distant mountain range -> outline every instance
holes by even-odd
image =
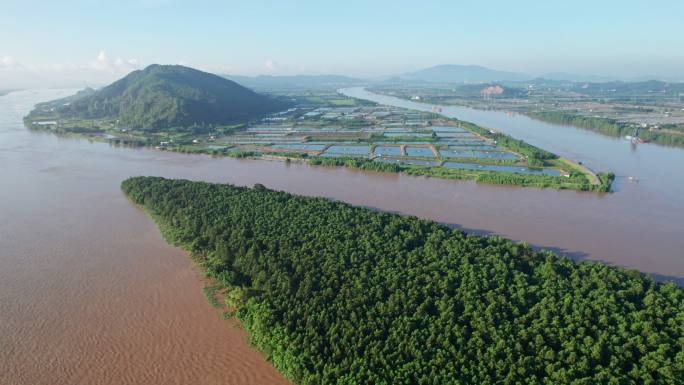
[[[508,80],[509,81],[521,81],[530,79],[531,77],[527,75],[513,72],[494,70],[482,66],[470,65],[443,64],[413,72],[400,75],[397,77],[402,80],[430,82],[431,83],[479,83]]]
[[[178,65],[151,65],[143,70],[133,71],[123,78],[99,90],[86,89],[73,96],[48,103],[52,108],[46,109],[44,105],[39,105],[27,118],[32,118],[49,110],[53,118],[95,120],[118,120],[121,125],[133,128],[152,130],[173,127],[187,127],[197,124],[201,125],[206,124],[218,125],[242,122],[286,108],[286,104],[276,99],[255,92],[223,77]]]
[[[442,64],[417,71],[398,75],[392,77],[387,80],[395,82],[400,81],[435,83],[480,83],[508,81],[529,81],[535,79],[542,79],[559,81],[580,82],[591,82],[596,83],[616,81],[635,82],[640,82],[650,80],[659,80],[671,82],[675,82],[682,81],[682,78],[650,76],[643,76],[631,78],[611,76],[586,75],[562,72],[550,72],[535,76],[514,72],[496,70],[481,66],[473,65]]]
[[[285,90],[306,89],[329,89],[334,90],[343,87],[347,87],[365,84],[367,82],[362,80],[340,75],[303,75],[281,76],[262,75],[256,76],[222,75],[226,78],[236,82],[246,87],[259,91]]]
[[[613,77],[590,75],[585,75],[569,73],[561,72],[553,72],[540,75],[538,78],[550,80],[568,81],[575,82],[606,82],[610,81],[619,80],[615,77]]]
[[[3,96],[11,92],[16,91],[16,89],[0,89],[0,96]]]

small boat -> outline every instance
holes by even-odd
[[[632,182],[637,183],[639,182],[639,179],[637,177],[633,176],[629,176],[628,179],[628,180]]]

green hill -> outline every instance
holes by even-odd
[[[117,120],[119,125],[135,129],[154,130],[176,127],[188,127],[194,125],[220,125],[244,122],[288,107],[283,102],[267,96],[258,94],[234,82],[219,76],[178,65],[151,65],[143,70],[134,71],[123,78],[97,91],[87,90],[71,97],[38,105],[28,118],[34,120],[38,118],[94,120]]]

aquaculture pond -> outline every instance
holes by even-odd
[[[477,136],[469,132],[444,131],[434,131],[435,135],[441,138],[477,138]]]
[[[468,133],[470,132],[460,127],[452,126],[432,126],[432,130],[436,132],[455,132],[464,133]]]
[[[324,144],[313,144],[304,143],[300,144],[277,144],[272,146],[273,148],[286,149],[298,150],[309,151],[320,151],[324,149],[326,145]]]
[[[389,137],[401,137],[405,136],[410,137],[423,137],[421,138],[429,137],[432,135],[428,133],[424,133],[412,132],[408,131],[406,132],[386,132],[385,131],[384,136]]]
[[[406,154],[409,156],[431,157],[435,157],[433,152],[430,148],[424,147],[406,147]]]
[[[465,150],[440,150],[440,155],[444,157],[462,157],[481,158],[504,159],[517,159],[517,157],[514,153],[499,151],[487,151],[469,150],[463,149]]]
[[[374,142],[379,145],[386,144],[394,144],[398,145],[403,144],[407,145],[426,144],[431,144],[434,142],[426,141],[400,141],[396,142],[390,141],[391,142],[386,141],[383,141],[379,142]]]
[[[476,139],[454,138],[439,138],[439,144],[445,144],[451,146],[488,146],[493,147],[493,143],[480,139]]]
[[[226,140],[225,143],[228,144],[252,144],[263,145],[267,145],[271,144],[275,142],[273,139],[265,140],[254,139],[250,139],[244,138],[246,139],[240,139]]]
[[[363,154],[349,154],[335,153],[331,153],[326,151],[326,152],[320,154],[317,156],[328,157],[333,157],[333,158],[337,157],[358,158],[368,158],[369,155],[365,153]]]
[[[485,165],[468,163],[454,162],[448,161],[443,163],[444,167],[468,169],[479,170],[495,171],[530,174],[540,174],[552,176],[559,176],[560,172],[555,169],[532,169],[527,167],[515,166],[491,165]]]
[[[401,163],[419,165],[426,165],[435,166],[439,165],[439,162],[435,161],[424,160],[418,159],[403,159],[383,157],[379,157],[374,159],[374,161],[390,163]]]
[[[401,155],[401,149],[399,145],[395,146],[376,146],[374,151],[376,155]]]
[[[459,151],[463,150],[470,151],[506,151],[502,148],[498,147],[488,144],[478,143],[470,145],[466,144],[458,144],[439,142],[439,144],[445,144],[449,147],[445,148],[443,147],[444,150],[452,150]]]
[[[341,155],[369,155],[369,146],[363,145],[365,146],[357,145],[331,145],[323,154],[327,156],[333,156],[330,154]]]

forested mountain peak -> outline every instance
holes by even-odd
[[[96,91],[81,92],[70,99],[64,99],[59,103],[51,102],[54,107],[51,111],[57,114],[57,118],[94,120],[103,119],[115,119],[123,126],[142,129],[161,129],[171,127],[185,127],[197,124],[213,125],[228,124],[247,121],[285,108],[286,104],[273,98],[256,93],[232,81],[216,75],[180,65],[163,65],[153,64],[141,70],[133,71],[121,79]]]

